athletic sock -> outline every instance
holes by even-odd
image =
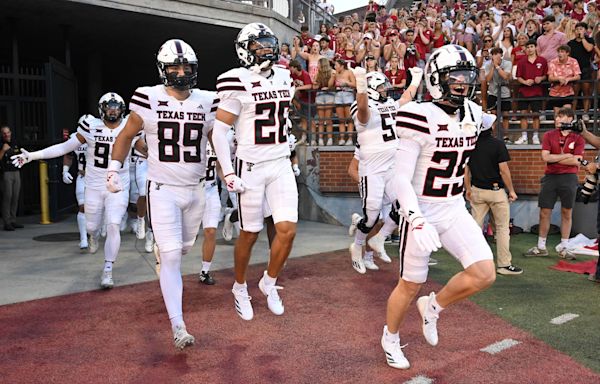
[[[267,272],[268,271],[264,271],[263,277],[263,281],[266,286],[273,286],[275,285],[277,281],[277,277],[274,278],[269,276]]]
[[[211,262],[203,261],[202,264],[202,272],[209,272],[210,270]]]
[[[399,339],[399,332],[393,333],[390,332],[387,327],[385,327],[384,336],[386,342],[391,343],[397,342]]]
[[[546,249],[546,238],[538,237],[538,241],[537,246],[540,250]]]
[[[398,226],[389,216],[385,218],[384,225],[383,225],[379,232],[383,237],[386,237],[392,234],[393,232]]]
[[[87,237],[86,222],[85,215],[82,211],[77,214],[77,219],[78,227],[80,235],[80,241],[83,242],[87,242]]]
[[[366,234],[359,230],[357,230],[355,235],[355,239],[354,243],[358,246],[362,246],[365,245],[367,234]]]
[[[569,239],[562,239],[561,237],[560,247],[564,249],[566,249],[568,246]]]
[[[363,259],[366,260],[373,261],[373,257],[374,253],[373,251],[365,251]]]
[[[178,326],[182,326],[185,325],[183,320],[183,316],[182,315],[178,315],[171,318],[169,319],[171,323],[172,328],[173,332]]]
[[[237,291],[247,291],[247,283],[245,282],[242,284],[241,284],[236,281],[235,280],[233,287],[234,290]]]
[[[113,262],[105,260],[104,269],[105,272],[109,272],[112,271],[113,267]]]
[[[430,301],[430,305],[429,306],[428,311],[434,314],[439,314],[444,308],[438,304],[437,300],[435,295],[434,294]]]

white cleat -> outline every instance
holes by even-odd
[[[372,258],[368,259],[366,257],[363,261],[365,268],[371,270],[379,270],[379,268],[374,262]]]
[[[366,268],[363,259],[362,251],[362,247],[355,244],[356,243],[351,243],[349,250],[351,255],[352,265],[355,270],[359,273],[362,274],[366,273]]]
[[[109,289],[113,288],[114,284],[112,276],[112,271],[103,271],[100,287],[104,289]]]
[[[357,226],[360,221],[363,218],[357,213],[353,213],[351,219],[351,223],[349,227],[348,232],[349,236],[353,237],[356,231],[357,227]]]
[[[93,236],[90,236],[89,239],[89,253],[94,254],[96,253],[99,247],[98,239]]]
[[[140,239],[144,239],[146,234],[145,221],[144,217],[139,217],[135,220],[137,221],[136,230],[136,238],[142,240]]]
[[[267,297],[267,301],[268,307],[273,314],[278,315],[282,315],[284,312],[284,306],[280,297],[279,296],[277,291],[284,288],[279,286],[274,285],[270,287],[266,287],[264,281],[264,276],[259,282],[258,286],[261,292]]]
[[[80,241],[79,246],[80,250],[83,251],[87,251],[89,246],[87,238],[84,240]]]
[[[233,224],[230,220],[230,219],[232,212],[230,209],[225,216],[223,224],[222,234],[224,239],[225,240],[230,242],[233,236]]]
[[[435,293],[431,292],[429,296],[424,296],[420,297],[417,301],[417,306],[420,314],[422,318],[422,331],[425,338],[428,343],[433,346],[437,346],[438,342],[437,321],[440,315],[430,313],[426,310],[430,305],[430,300],[435,297]]]
[[[152,231],[148,231],[145,236],[145,243],[144,248],[146,253],[149,253],[153,252],[154,246],[154,238],[153,233]]]
[[[402,350],[405,346],[400,346],[400,338],[396,341],[391,342],[387,341],[385,335],[387,330],[387,326],[384,326],[383,334],[381,340],[381,344],[386,356],[386,361],[388,365],[394,368],[401,369],[407,369],[411,366],[409,362],[403,354]]]
[[[248,294],[247,289],[237,290],[232,288],[232,293],[234,294],[235,304],[235,308],[237,313],[242,319],[247,321],[252,320],[253,316],[253,309],[251,303],[251,298]]]
[[[391,263],[392,261],[388,254],[384,251],[386,250],[384,248],[383,252],[379,252],[377,253],[377,257],[385,263]]]
[[[181,350],[188,346],[192,346],[195,342],[195,338],[187,332],[185,325],[181,325],[176,327],[173,331],[173,335],[175,347]]]
[[[381,253],[385,253],[385,246],[384,248],[385,240],[385,236],[383,236],[379,231],[377,234],[369,239],[368,240],[368,245],[376,252]]]

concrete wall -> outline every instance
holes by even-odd
[[[190,21],[212,25],[239,29],[249,23],[256,22],[262,22],[271,28],[281,41],[292,41],[293,35],[298,33],[298,25],[276,12],[269,9],[242,3],[238,1],[208,0],[187,0],[183,1],[177,0],[121,0],[117,1],[107,0],[64,0],[69,2],[93,5],[126,11]]]

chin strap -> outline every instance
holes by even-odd
[[[271,64],[272,63],[268,60],[264,60],[261,64],[256,64],[250,67],[249,69],[253,72],[257,74],[258,74],[268,69]]]

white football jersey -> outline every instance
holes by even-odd
[[[108,165],[111,160],[112,149],[116,138],[125,126],[128,118],[123,118],[118,126],[114,129],[108,128],[102,120],[97,118],[93,118],[85,121],[90,126],[79,125],[77,133],[84,137],[87,143],[86,162],[86,188],[98,190],[106,190],[106,177]],[[128,157],[123,161],[123,167],[118,171],[124,186],[129,186],[129,159]],[[132,145],[133,146],[137,140],[133,140]]]
[[[143,128],[148,148],[148,164],[147,179],[159,183],[174,185],[197,185],[206,175],[206,149],[207,135],[213,124],[218,101],[215,92],[193,89],[187,99],[180,101],[168,94],[162,84],[150,87],[140,87],[133,94],[129,108],[143,119]]]
[[[235,126],[235,130],[237,145],[237,157],[249,163],[257,163],[291,155],[287,141],[286,121],[294,91],[293,83],[288,70],[278,66],[274,66],[270,77],[265,77],[245,68],[236,68],[224,73],[218,77],[216,84],[219,98],[222,103],[219,107],[238,116]]]
[[[74,151],[77,162],[78,171],[83,174],[84,174],[86,167],[87,142],[84,143],[79,145],[77,149]],[[77,133],[78,132],[73,132],[70,136],[70,138],[76,137]],[[85,124],[90,124],[85,121],[81,122],[85,128]]]
[[[398,144],[395,128],[396,120],[395,122],[396,114],[399,110],[398,105],[394,100],[390,98],[385,102],[381,102],[375,101],[369,98],[368,103],[370,114],[368,122],[365,124],[360,123],[357,117],[357,111],[358,109],[356,100],[351,106],[351,112],[355,125],[357,133],[357,146],[359,149],[359,175],[364,176],[379,172],[384,172],[394,165],[395,156]]]
[[[482,107],[468,100],[466,114],[473,123],[464,123],[460,110],[454,115],[449,115],[443,110],[431,102],[418,103],[412,102],[403,105],[397,115],[397,131],[400,141],[407,139],[417,142],[420,146],[420,152],[412,180],[413,187],[419,200],[430,202],[445,202],[462,198],[463,194],[464,171],[471,153],[474,149],[481,128],[482,116]]]
[[[206,171],[205,182],[206,180],[205,187],[210,189],[216,185],[217,175],[217,168],[216,170],[217,158],[216,153],[213,149],[209,141],[206,144]]]

